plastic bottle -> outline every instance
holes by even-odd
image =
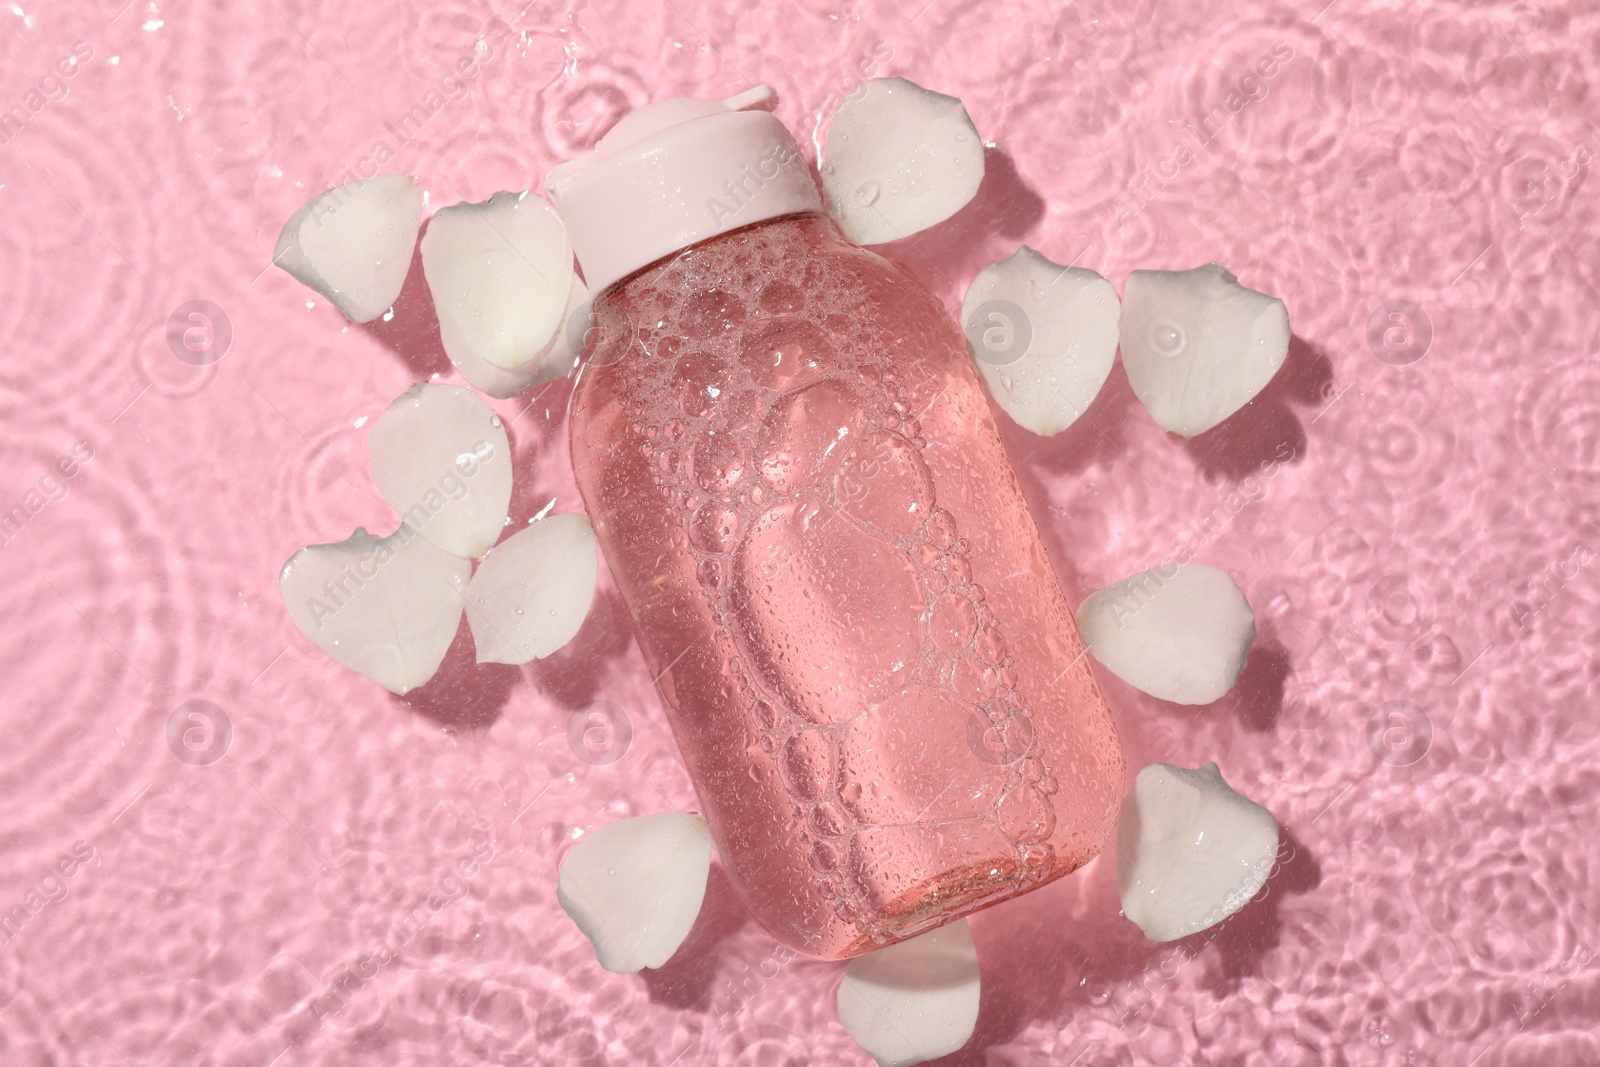
[[[812,958],[842,959],[922,932],[1071,872],[1099,852],[1117,818],[1125,765],[1114,727],[1006,453],[962,335],[936,300],[908,271],[847,242],[822,211],[814,183],[765,86],[729,101],[672,100],[630,114],[586,157],[554,169],[548,182],[596,300],[599,339],[574,388],[570,425],[573,467],[601,548],[628,607],[724,867],[742,902],[771,934]]]

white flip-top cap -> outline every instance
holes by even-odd
[[[674,99],[644,107],[625,116],[599,141],[591,154],[553,167],[545,185],[564,221],[590,291],[596,294],[635,271],[671,253],[731,230],[790,213],[821,210],[820,196],[792,135],[770,111],[777,98],[770,86],[762,85],[726,100]]]

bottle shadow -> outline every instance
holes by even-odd
[[[1333,395],[1333,365],[1325,353],[1299,336],[1292,336],[1283,367],[1254,399],[1214,428],[1183,440],[1183,445],[1206,480],[1237,482],[1275,461],[1296,463],[1306,454],[1308,434],[1295,410],[1295,406],[1326,404]]]
[[[964,1048],[936,1062],[953,1067],[984,1067],[991,1051],[1034,1025],[1070,1030],[1076,1018],[1099,1030],[1111,1022],[1124,1027],[1164,997],[1178,995],[1172,988],[1180,973],[1197,964],[1205,968],[1196,984],[1218,1000],[1235,993],[1245,978],[1258,974],[1265,959],[1281,942],[1281,905],[1288,896],[1310,892],[1321,884],[1321,870],[1314,856],[1290,830],[1280,828],[1279,863],[1255,899],[1220,924],[1178,941],[1162,943],[1147,940],[1137,926],[1121,916],[1113,861],[1098,860],[1090,870],[989,910],[974,925],[983,988],[978,1021],[973,1036]],[[1079,923],[1065,919],[1074,909],[1094,918]]]

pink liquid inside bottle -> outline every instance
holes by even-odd
[[[963,336],[932,295],[908,272],[846,241],[819,207],[798,153],[709,205],[690,195],[655,240],[647,218],[621,237],[599,209],[616,184],[553,173],[551,183],[597,297],[599,339],[573,393],[570,442],[577,481],[605,557],[627,603],[720,857],[741,900],[769,932],[807,956],[838,960],[908,937],[1068,874],[1098,853],[1115,824],[1125,769],[1115,729],[1000,438]],[[614,170],[680,155],[702,170],[677,187],[719,189],[710,177],[740,174],[739,155],[768,159],[767,141],[792,143],[777,120],[739,101],[656,104],[593,158]]]

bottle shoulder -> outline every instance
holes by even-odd
[[[803,321],[838,332],[844,322],[885,328],[891,347],[904,348],[902,334],[949,336],[956,327],[936,297],[904,266],[845,240],[831,220],[810,216],[795,216],[753,226],[689,248],[638,273],[601,294],[596,300],[597,340],[590,360],[601,367],[632,355],[671,358],[684,349],[719,350],[738,343],[768,320]]]

